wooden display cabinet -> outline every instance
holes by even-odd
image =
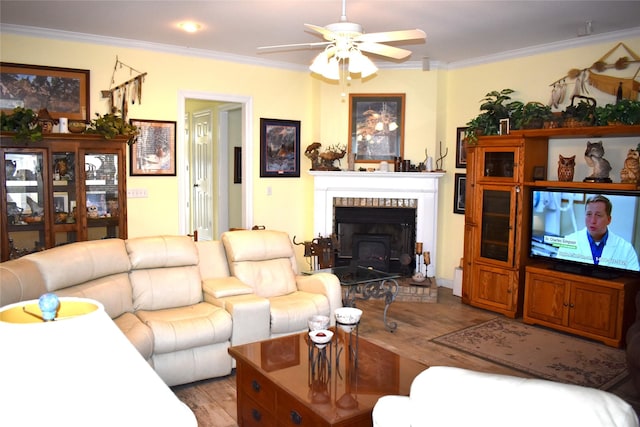
[[[538,324],[600,341],[608,345],[616,347],[622,346],[626,331],[634,317],[634,301],[638,286],[638,279],[623,276],[612,280],[584,276],[552,270],[544,264],[534,266],[527,266],[523,321],[530,324]]]
[[[525,268],[531,261],[528,252],[530,237],[531,190],[538,186],[593,189],[637,190],[636,184],[600,184],[577,182],[536,181],[534,172],[548,169],[549,139],[626,137],[640,135],[640,126],[604,126],[602,127],[542,129],[515,131],[508,135],[479,137],[476,145],[467,147],[467,165],[464,258],[463,265],[462,302],[509,316],[516,317],[523,312],[525,280]],[[603,322],[598,326],[592,326],[586,312],[593,311],[594,307],[588,307],[583,314],[578,310],[570,310],[572,326],[561,326],[562,322],[547,322],[548,326],[556,325],[560,329],[575,331],[604,339],[613,346],[621,339],[608,329],[612,322],[618,324],[621,311],[606,313],[612,320],[605,327]],[[575,298],[584,298],[592,304],[603,304],[602,300],[596,298],[597,293],[587,293],[585,286],[574,285],[581,282],[574,280],[567,293]],[[538,301],[536,307],[537,313],[544,312],[539,307],[545,304]],[[547,277],[552,279],[555,273],[548,270]]]
[[[463,286],[463,302],[512,317],[519,315],[522,305],[520,278],[524,274],[525,254],[522,250],[526,232],[523,226],[525,220],[524,216],[530,202],[523,194],[524,182],[532,180],[535,166],[547,165],[547,138],[527,138],[520,136],[481,137],[477,145],[468,149],[466,203],[469,212],[465,212],[465,244]]]
[[[0,155],[5,165],[0,171],[0,196],[4,203],[0,220],[0,261],[16,258],[32,252],[77,241],[127,237],[126,206],[126,138],[118,138],[107,140],[98,135],[70,134],[46,134],[41,142],[17,142],[9,132],[0,135]]]

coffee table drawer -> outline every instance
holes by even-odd
[[[238,392],[242,391],[246,395],[270,412],[275,412],[276,394],[274,384],[253,368],[245,364],[238,364],[237,370],[237,386]]]
[[[278,426],[322,426],[329,425],[320,417],[312,412],[313,411],[306,407],[295,399],[283,393],[278,393],[278,405],[276,414],[276,418]]]
[[[238,408],[239,418],[238,423],[240,426],[247,427],[259,426],[264,427],[275,427],[276,425],[273,415],[252,399],[245,394],[239,392],[238,399],[239,403]]]

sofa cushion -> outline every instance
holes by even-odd
[[[110,275],[129,271],[131,265],[122,239],[105,239],[92,241],[78,242],[53,248],[30,255],[30,259],[36,264],[43,276],[46,288],[50,292]]]
[[[130,283],[128,273],[120,273],[89,281],[84,283],[55,291],[58,296],[69,296],[87,298],[96,300],[103,304],[107,313],[112,319],[122,315],[124,313],[133,311],[132,296],[132,289]]]
[[[298,291],[284,296],[274,297],[269,299],[271,316],[271,335],[286,334],[303,330],[308,329],[308,320],[311,316],[319,314],[321,315],[330,316],[330,310],[327,298],[323,295]]]
[[[133,270],[145,269],[197,265],[199,260],[198,256],[198,252],[194,243],[189,236],[156,236],[152,237],[144,237],[128,239],[125,243]]]
[[[154,341],[153,335],[151,329],[146,325],[135,315],[131,313],[125,313],[114,319],[113,319],[118,327],[143,357],[146,360],[150,359],[153,353]]]
[[[47,292],[43,276],[34,261],[31,260],[31,256],[26,256],[21,258],[0,263],[0,307],[25,300],[38,299],[42,294]]]
[[[221,241],[199,241],[195,243],[198,252],[199,260],[198,264],[200,269],[202,279],[228,277],[230,274],[224,247]]]
[[[142,310],[135,314],[147,325],[151,328],[154,338],[154,353],[166,353],[219,343],[230,340],[232,327],[231,315],[221,308],[208,303],[200,303],[191,306],[151,311]]]
[[[297,288],[294,274],[289,264],[289,260],[285,258],[279,258],[262,261],[246,262],[235,263],[233,267],[233,274],[242,282],[251,286],[257,295],[266,298],[270,298],[276,296],[282,296],[296,291]]]
[[[542,380],[486,373],[451,367],[436,366],[428,369],[417,376],[412,383],[410,394],[411,425],[415,427],[442,425],[489,425],[493,427],[512,427],[515,419],[518,426],[527,427],[552,426],[579,426],[584,427],[621,426],[630,427],[638,425],[637,418],[632,408],[620,398],[610,393],[597,389]],[[460,410],[461,402],[464,402],[464,411]]]
[[[201,283],[198,267],[194,266],[155,268],[131,271],[129,275],[133,293],[133,305],[135,310],[158,310],[177,307],[187,306],[201,302],[203,299]]]

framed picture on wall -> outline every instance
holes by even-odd
[[[169,121],[130,119],[130,123],[138,127],[139,131],[137,142],[130,145],[130,176],[176,176],[176,121]]]
[[[402,157],[404,145],[405,99],[405,94],[349,94],[349,142],[348,152],[356,155],[355,162],[368,162],[393,161],[395,157]]]
[[[466,183],[466,174],[456,173],[454,177],[455,182],[454,191],[454,207],[453,212],[459,214],[464,214],[465,212]]]
[[[89,70],[0,62],[0,82],[2,86],[2,95],[0,101],[0,110],[6,113],[11,113],[14,108],[19,107],[30,109],[37,113],[40,110],[46,108],[52,118],[56,119],[63,117],[74,120],[88,121],[87,115],[90,110],[90,74]]]
[[[260,177],[300,177],[300,121],[272,119],[260,118]]]
[[[456,168],[466,168],[467,162],[466,147],[464,139],[465,137],[465,132],[468,127],[458,127],[456,134]]]

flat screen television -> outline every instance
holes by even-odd
[[[549,261],[552,268],[577,274],[605,278],[615,278],[623,273],[640,275],[638,262],[640,251],[640,191],[601,191],[559,188],[541,188],[532,190],[530,234],[530,257]],[[607,226],[607,218],[602,218],[602,208],[607,202],[592,204],[587,202],[596,196],[601,196],[609,200],[612,207],[610,221]],[[588,233],[599,236],[598,229],[602,230],[602,221],[606,224],[607,236],[602,247],[602,239],[598,237],[587,237]],[[601,205],[600,209],[593,205]],[[587,209],[588,204],[593,207]]]

